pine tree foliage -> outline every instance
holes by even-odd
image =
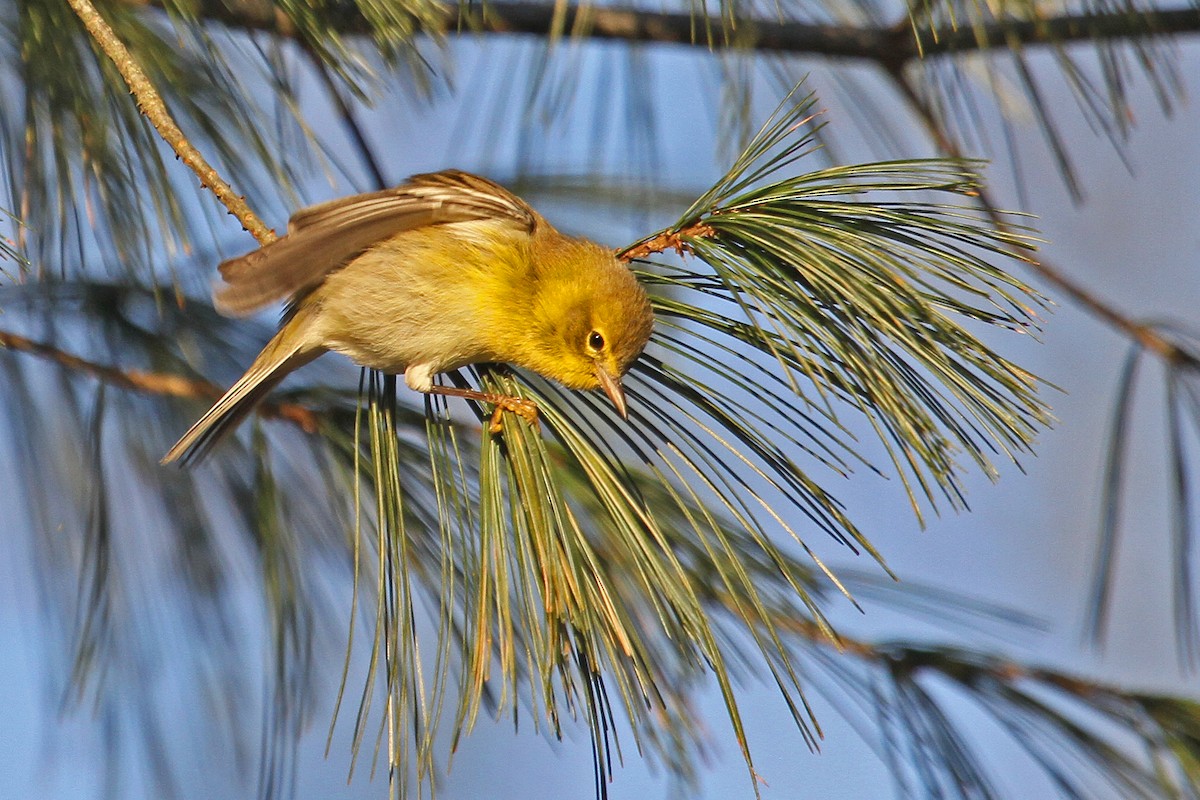
[[[694,786],[706,746],[696,693],[715,686],[748,769],[747,796],[759,788],[740,692],[750,678],[773,684],[810,748],[823,736],[810,699],[817,691],[866,733],[905,796],[1008,797],[948,695],[973,704],[1022,750],[1062,797],[1193,797],[1199,795],[1194,702],[1130,691],[973,648],[857,639],[838,633],[833,608],[848,603],[938,617],[1004,617],[1003,612],[924,587],[884,587],[885,561],[836,496],[849,477],[896,476],[916,516],[964,506],[963,477],[1027,459],[1050,416],[1039,380],[1003,355],[1007,342],[1039,333],[1046,300],[1018,275],[1037,264],[1030,220],[990,208],[982,163],[961,158],[1018,86],[1070,186],[1077,171],[1026,48],[1046,45],[1095,126],[1117,141],[1128,132],[1131,81],[1147,80],[1166,109],[1182,85],[1148,8],[938,2],[893,9],[870,3],[673,9],[639,32],[614,25],[639,9],[554,7],[534,6],[375,2],[105,2],[96,6],[161,93],[188,138],[267,215],[295,206],[312,171],[351,176],[359,169],[306,117],[304,92],[319,83],[373,180],[385,179],[388,154],[371,145],[357,116],[390,83],[402,83],[412,99],[447,90],[455,33],[537,29],[548,44],[528,51],[521,89],[495,101],[495,124],[560,123],[580,111],[588,37],[702,42],[719,65],[720,124],[739,147],[725,175],[691,204],[665,192],[657,205],[679,219],[622,250],[652,294],[658,323],[650,348],[629,377],[630,421],[620,421],[598,400],[495,364],[445,378],[534,399],[541,410],[540,429],[505,414],[500,435],[487,432],[485,407],[427,399],[423,409],[388,376],[319,369],[265,406],[263,417],[199,471],[163,473],[156,465],[163,443],[249,360],[264,329],[219,318],[203,300],[222,215],[145,121],[117,72],[65,1],[2,0],[0,164],[12,235],[1,242],[0,346],[6,389],[0,452],[21,466],[9,479],[32,530],[72,533],[38,538],[30,553],[45,576],[47,605],[76,654],[64,684],[108,719],[137,718],[154,786],[165,796],[175,788],[146,666],[164,641],[186,644],[171,655],[201,675],[215,724],[257,768],[259,796],[293,794],[297,738],[313,723],[313,694],[323,675],[314,654],[347,644],[335,725],[352,728],[351,770],[385,772],[395,796],[431,793],[448,754],[484,715],[506,714],[555,739],[578,727],[590,735],[600,795],[621,762],[643,755]],[[835,134],[783,55],[809,36],[813,53],[862,59],[895,83],[948,157],[841,164]],[[1188,421],[1197,419],[1190,337],[1159,328],[1176,346],[1170,398],[1181,647],[1192,649]],[[269,657],[259,739],[240,730],[238,674],[256,643],[237,623],[238,563],[256,567]],[[1118,404],[1096,607],[1103,611],[1112,558],[1131,367]],[[630,124],[629,148],[654,163],[645,62],[628,60]],[[833,571],[825,564],[830,543],[874,558],[878,572]],[[1092,32],[1123,18],[1123,35],[1096,34],[1089,50],[1065,47],[1077,30],[1046,16],[1064,13]],[[791,91],[764,125],[756,127],[764,76]],[[887,138],[897,125],[869,101],[854,110]],[[967,75],[980,75],[996,107],[981,110]],[[342,576],[354,584],[348,630]],[[594,201],[611,186],[598,179],[586,187]],[[350,665],[366,658],[362,686]],[[155,598],[181,597],[175,612]]]

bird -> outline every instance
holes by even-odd
[[[214,291],[214,306],[228,316],[245,316],[282,299],[287,301],[279,329],[242,376],[165,454],[162,463],[197,461],[234,428],[285,376],[328,351],[340,353],[362,366],[397,375],[414,391],[472,398],[495,404],[493,431],[503,410],[536,421],[536,406],[529,400],[435,384],[435,375],[472,364],[498,362],[529,370],[577,391],[603,389],[622,419],[628,415],[621,379],[646,346],[655,323],[651,304],[637,277],[612,251],[590,240],[561,233],[523,200],[490,179],[454,169],[412,176],[394,188],[334,200],[300,210],[290,218],[286,234],[259,249],[218,265],[223,284]]]

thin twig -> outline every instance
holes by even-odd
[[[71,7],[79,17],[94,40],[115,65],[135,98],[139,108],[181,160],[195,172],[203,186],[211,191],[256,239],[262,246],[276,239],[274,231],[259,219],[246,203],[189,142],[171,117],[160,96],[136,60],[89,0],[67,0]]]
[[[103,382],[126,390],[152,395],[193,398],[216,399],[224,393],[219,386],[204,380],[134,369],[125,370],[91,361],[47,343],[34,340],[11,332],[0,330],[0,348],[34,355],[68,369],[90,375]],[[258,405],[256,411],[261,417],[287,420],[311,434],[319,428],[320,416],[316,410],[298,404],[267,401]]]
[[[1068,278],[1061,270],[1041,258],[1032,258],[1022,253],[1021,258],[1036,274],[1098,318],[1161,357],[1172,362],[1193,360],[1192,356],[1160,333],[1153,326],[1136,322],[1096,295]],[[905,75],[902,67],[886,70],[903,97],[919,117],[937,146],[947,155],[956,158],[964,157],[959,147],[937,122],[936,116]],[[1008,224],[985,188],[980,187],[976,195],[993,224],[999,230],[1008,231]]]
[[[619,260],[626,262],[642,258],[671,249],[682,255],[692,251],[688,239],[710,238],[716,235],[716,230],[703,221],[697,221],[677,230],[665,230],[638,242],[617,255]]]

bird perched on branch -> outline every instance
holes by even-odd
[[[652,330],[653,316],[647,297],[631,271],[608,250],[593,242],[560,233],[521,199],[489,180],[456,170],[414,176],[397,188],[340,199],[301,210],[290,219],[287,234],[260,249],[219,265],[224,284],[214,295],[219,311],[244,316],[278,300],[290,300],[280,328],[236,384],[168,451],[162,463],[200,458],[224,435],[233,429],[285,375],[329,350],[343,353],[360,365],[403,376],[415,391],[466,397],[496,404],[496,415],[507,409],[536,420],[536,405],[518,398],[433,384],[435,374],[475,363],[502,362],[529,369],[575,390],[603,389],[623,418],[627,411],[620,379],[643,350]]]

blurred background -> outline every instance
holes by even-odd
[[[139,394],[62,369],[55,360],[0,348],[0,532],[0,708],[0,797],[249,797],[274,791],[315,798],[386,797],[386,772],[366,741],[349,780],[352,721],[370,650],[353,649],[340,721],[326,744],[345,657],[354,576],[344,542],[348,509],[323,501],[333,485],[305,470],[320,455],[286,423],[262,423],[285,465],[274,477],[295,499],[275,549],[229,498],[255,482],[225,461],[204,465],[186,485],[155,463],[202,403]],[[353,108],[353,126],[331,98],[329,77],[298,44],[210,21],[211,46],[222,48],[247,97],[258,98],[265,141],[301,135],[290,113],[308,124],[312,140],[281,161],[293,180],[286,189],[264,190],[277,176],[255,166],[254,150],[220,156],[243,167],[232,183],[278,231],[293,208],[449,166],[479,172],[508,184],[562,229],[621,247],[670,223],[727,170],[738,146],[801,78],[818,95],[828,146],[800,168],[938,153],[936,144],[888,75],[861,61],[753,53],[718,56],[699,46],[466,33],[421,43],[427,61],[386,64],[358,42],[343,62],[365,91],[360,99],[334,74],[335,91]],[[904,584],[929,588],[924,610],[880,599],[859,612],[835,598],[830,612],[838,630],[860,641],[947,645],[1133,692],[1195,699],[1195,675],[1182,659],[1175,596],[1193,476],[1170,443],[1196,446],[1183,384],[1152,355],[1139,360],[1117,484],[1110,474],[1117,403],[1132,346],[1130,337],[1033,272],[1024,276],[1055,302],[1039,337],[986,334],[1003,355],[1054,385],[1043,392],[1058,421],[1038,439],[1036,458],[1003,464],[997,484],[975,471],[966,477],[968,512],[943,511],[919,524],[899,483],[864,471],[829,485]],[[1019,64],[1000,51],[957,58],[953,79],[910,63],[912,82],[971,111],[945,111],[965,155],[990,159],[984,175],[996,206],[1035,214],[1044,261],[1130,319],[1193,326],[1199,304],[1200,116],[1183,89],[1163,106],[1156,74],[1125,49],[1120,101],[1102,93],[1110,65],[1092,43],[1064,45],[1093,85],[1081,92],[1053,46],[1031,46]],[[270,334],[274,320],[222,321],[206,305],[217,262],[255,245],[168,156],[164,161],[193,238],[168,235],[124,250],[93,228],[112,221],[83,201],[61,208],[64,233],[9,223],[7,236],[31,254],[34,271],[24,276],[10,259],[0,290],[0,328],[128,369],[155,368],[154,340],[165,334],[216,383],[228,384]],[[832,670],[811,660],[811,701],[825,737],[812,753],[770,681],[746,672],[738,684],[762,797],[772,798],[933,796],[887,758],[886,727],[853,710]],[[596,792],[588,731],[568,724],[563,742],[509,712],[439,752],[441,797],[588,798]],[[695,692],[709,746],[694,789],[626,744],[610,797],[751,797],[755,794],[715,685]],[[1022,726],[944,679],[930,682],[1001,797],[1071,796],[1016,741]],[[27,92],[29,59],[10,58],[0,76],[9,118],[2,147],[11,168],[23,153],[15,110],[48,115]],[[1107,519],[1119,533],[1101,645],[1092,638],[1095,567]],[[285,385],[354,394],[359,372],[329,355]],[[814,534],[810,540],[829,564],[887,582],[878,565]],[[1188,39],[1164,44],[1180,77],[1200,74],[1200,51]],[[272,603],[296,603],[306,635],[280,630]],[[33,3],[5,0],[15,11],[6,48],[17,49]],[[279,636],[302,642],[290,667],[276,663]],[[163,12],[108,4],[106,13],[150,15],[169,31]],[[196,326],[227,345],[222,356],[202,347]],[[1025,68],[1038,77],[1037,104],[1019,83]],[[296,693],[284,719],[271,699],[278,692]],[[1126,796],[1100,777],[1094,796]],[[1116,731],[1113,740],[1137,753],[1135,735]],[[207,499],[183,498],[184,486],[208,487]],[[268,735],[281,721],[298,747]],[[1105,486],[1119,486],[1120,506],[1106,505]],[[295,581],[287,592],[266,591],[273,579]],[[69,166],[80,188],[90,186],[86,170]],[[268,103],[286,79],[286,103]],[[9,169],[8,197],[22,196]],[[79,196],[108,191],[101,181]]]

